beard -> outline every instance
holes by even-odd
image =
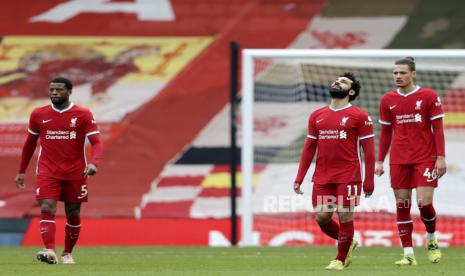
[[[55,105],[60,105],[66,102],[68,100],[65,98],[51,98],[51,102]]]
[[[340,99],[342,99],[348,96],[349,95],[349,91],[344,90],[341,88],[337,86],[333,87],[330,87],[329,93],[330,93],[331,98]]]

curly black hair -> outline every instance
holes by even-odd
[[[72,82],[68,79],[63,77],[57,77],[50,81],[50,83],[61,83],[65,84],[65,87],[69,90],[71,90],[73,86]]]
[[[360,92],[361,86],[360,82],[356,79],[355,75],[351,72],[345,72],[339,77],[345,77],[351,80],[352,82],[351,89],[354,90],[355,94],[353,95],[349,95],[349,102],[355,100],[359,94]]]

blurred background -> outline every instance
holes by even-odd
[[[41,245],[38,229],[39,210],[34,197],[34,171],[37,152],[27,171],[27,190],[16,190],[14,181],[26,135],[29,115],[34,108],[48,104],[48,81],[57,76],[69,77],[74,83],[72,102],[92,109],[101,130],[105,152],[97,175],[89,180],[89,202],[83,206],[83,227],[79,245],[228,245],[231,237],[230,126],[229,113],[230,81],[230,41],[236,41],[240,48],[311,49],[444,49],[464,49],[465,6],[462,1],[406,0],[379,1],[359,0],[155,0],[73,0],[2,0],[0,7],[0,245]],[[258,109],[254,127],[259,142],[254,177],[254,201],[256,213],[276,212],[254,216],[258,245],[306,244],[326,245],[335,243],[322,235],[312,220],[311,207],[292,198],[292,186],[304,137],[308,113],[328,102],[325,87],[342,70],[352,70],[360,76],[364,89],[356,104],[370,112],[377,128],[377,108],[380,96],[393,88],[389,71],[394,59],[386,59],[373,68],[370,60],[361,62],[335,60],[323,66],[315,61],[290,62],[258,61],[255,88]],[[418,59],[419,85],[439,90],[445,110],[446,147],[449,170],[436,194],[435,200],[440,218],[438,222],[438,239],[443,246],[465,245],[465,208],[461,202],[465,195],[465,72],[463,60],[446,60],[435,67],[436,62]],[[378,179],[373,201],[360,207],[357,215],[356,234],[362,245],[399,245],[389,178]],[[298,206],[293,210],[276,210],[266,204],[266,198],[280,196]],[[424,242],[421,221],[416,220],[416,246]],[[241,182],[238,172],[237,209],[240,218]],[[58,207],[58,227],[64,225],[63,208]],[[310,186],[310,171],[304,185],[309,196]],[[63,240],[61,231],[57,231],[57,241]],[[134,235],[125,235],[130,229]],[[237,122],[240,132],[240,115]],[[283,103],[294,102],[292,106]]]

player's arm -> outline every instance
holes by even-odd
[[[381,124],[381,128],[379,140],[378,151],[378,156],[377,160],[375,164],[375,173],[378,177],[384,174],[383,162],[389,150],[391,143],[393,130],[392,132],[392,126],[390,110],[383,97],[380,104],[380,113],[379,111],[380,116],[379,123]]]
[[[298,172],[296,178],[294,182],[294,191],[298,194],[303,194],[303,193],[300,188],[301,185],[309,168],[315,154],[317,146],[317,139],[311,138],[307,138],[304,144],[301,155]]]
[[[365,139],[361,139],[361,144],[363,151],[364,155],[365,169],[365,176],[363,184],[363,190],[367,198],[373,194],[374,188],[374,180],[375,158],[375,149],[374,140],[373,136]]]
[[[389,150],[391,144],[392,136],[392,126],[390,125],[381,124],[381,128],[379,141],[378,150],[378,157],[375,166],[375,175],[380,176],[384,174],[383,162]]]
[[[30,132],[29,130],[29,133],[25,142],[23,146],[22,151],[21,159],[18,173],[15,178],[16,186],[20,189],[24,189],[25,187],[24,178],[25,180],[25,173],[28,165],[34,153],[37,144],[38,138],[38,134]]]
[[[443,121],[442,117],[432,120],[431,122],[434,139],[436,148],[437,156],[435,167],[436,174],[438,178],[442,177],[446,172],[447,171],[447,167],[445,159],[445,141],[443,127]]]
[[[359,140],[363,150],[364,155],[365,171],[365,175],[362,188],[367,198],[371,196],[374,190],[374,176],[375,158],[374,133],[373,126],[373,122],[371,118],[368,114],[362,114],[364,115],[360,118],[357,130],[359,136]]]
[[[446,173],[447,169],[445,158],[445,143],[443,127],[443,122],[444,112],[442,108],[442,104],[439,95],[435,92],[430,95],[428,103],[428,110],[430,118],[433,135],[436,148],[437,158],[434,170],[438,178],[442,177]]]
[[[316,131],[313,113],[310,117],[308,125],[308,134],[303,147],[299,164],[298,172],[296,178],[294,182],[294,191],[298,194],[303,194],[303,193],[300,187],[310,166],[315,154],[317,147],[317,140]]]
[[[87,137],[91,145],[92,153],[92,158],[90,162],[87,165],[84,172],[84,176],[92,176],[96,174],[97,172],[97,167],[101,158],[103,151],[103,146],[98,133],[93,134],[87,136]]]

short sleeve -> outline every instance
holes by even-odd
[[[428,112],[431,121],[432,120],[433,120],[444,117],[444,112],[443,112],[441,100],[439,95],[436,94],[438,93],[433,93],[429,99]]]
[[[100,132],[98,128],[98,126],[95,119],[93,115],[89,110],[85,115],[83,125],[86,136],[94,135],[95,134],[99,134]]]
[[[316,123],[315,121],[316,115],[314,111],[309,117],[308,122],[308,131],[307,138],[316,139],[317,139],[318,135],[316,127]]]
[[[373,124],[373,122],[370,116],[366,113],[362,113],[359,117],[357,129],[358,135],[360,140],[366,139],[374,137]]]
[[[36,111],[33,111],[30,116],[29,120],[28,131],[29,133],[37,136],[38,135],[39,135],[40,130],[40,126],[38,122],[38,116]]]
[[[387,102],[385,97],[382,97],[380,104],[379,111],[380,116],[379,119],[379,123],[382,124],[387,125],[391,125],[392,123],[392,116]]]

